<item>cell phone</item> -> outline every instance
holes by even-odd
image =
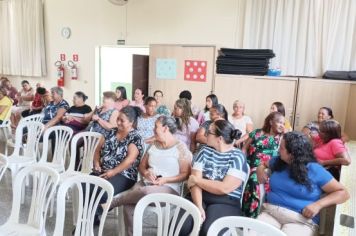
[[[92,170],[92,174],[96,176],[99,176],[104,173],[103,171],[99,171],[93,168]]]
[[[162,175],[157,175],[156,178],[157,179],[162,177]]]
[[[340,225],[345,226],[350,228],[354,228],[354,217],[348,215],[342,214],[340,214]]]

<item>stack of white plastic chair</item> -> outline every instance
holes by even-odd
[[[73,134],[73,130],[71,128],[64,126],[55,126],[48,128],[45,132],[43,136],[43,147],[42,154],[41,158],[39,162],[40,163],[56,170],[59,174],[65,172],[65,160],[68,150],[69,144]],[[48,161],[49,144],[51,141],[52,138],[54,145],[52,148],[53,157],[52,155],[52,161]],[[51,202],[50,217],[54,216],[53,215],[54,203],[54,197]]]
[[[36,158],[38,154],[38,143],[44,128],[44,126],[41,122],[35,121],[31,121],[27,122],[20,122],[20,123],[16,130],[16,139],[14,152],[8,157],[8,167],[11,171],[12,177],[13,179],[20,169],[26,166],[33,164],[37,162]],[[27,130],[27,136],[24,137],[24,130]],[[20,153],[22,149],[23,153]]]
[[[207,236],[216,236],[221,234],[225,229],[224,236],[243,236],[254,235],[259,236],[257,235],[272,236],[287,236],[285,233],[273,226],[264,222],[254,219],[246,217],[234,216],[224,217],[220,218],[213,222],[208,231]]]
[[[37,121],[42,123],[44,116],[43,114],[35,114],[21,119],[17,128],[16,127],[16,132],[20,125],[22,125],[22,123],[32,121]],[[8,138],[7,143],[6,141],[5,152],[6,157],[8,154],[8,147],[15,148],[16,142],[13,141],[12,138]],[[10,135],[11,133],[11,127],[10,129]],[[17,139],[16,137],[16,133],[15,136],[16,140]]]
[[[76,226],[74,234],[76,236],[94,236],[94,217],[98,207],[99,207],[99,202],[105,193],[107,196],[107,201],[103,208],[103,213],[100,220],[98,235],[102,235],[103,228],[108,211],[108,207],[110,206],[113,196],[113,186],[106,180],[93,176],[78,175],[76,176],[70,177],[60,184],[57,196],[57,207],[56,224],[54,234],[54,236],[60,236],[65,235],[63,231],[64,227],[66,195],[69,188],[74,188],[78,190],[77,201],[80,203],[77,209],[74,220],[76,222]],[[90,188],[92,192],[90,195]]]
[[[45,224],[46,219],[45,219],[50,199],[53,197],[56,188],[59,182],[59,174],[54,170],[39,164],[35,164],[24,168],[19,172],[15,179],[13,186],[13,197],[12,210],[9,219],[4,225],[0,226],[0,235],[18,235],[25,236],[29,235],[33,236],[38,235],[42,236],[46,235]],[[24,189],[22,188],[25,178],[32,179],[32,190],[31,201],[27,221],[26,223],[20,223],[21,193]]]
[[[193,227],[191,235],[198,235],[199,230],[201,223],[201,217],[199,209],[191,202],[181,197],[171,194],[157,193],[147,195],[140,200],[137,204],[135,208],[134,214],[133,233],[134,236],[142,236],[143,215],[146,208],[153,205],[158,209],[154,211],[157,215],[158,224],[157,227],[157,236],[178,235],[186,219],[190,216],[193,218]]]

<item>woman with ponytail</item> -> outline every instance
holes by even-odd
[[[143,155],[144,151],[144,147],[142,138],[136,129],[138,117],[141,115],[141,110],[139,107],[127,106],[121,110],[117,119],[117,128],[111,130],[108,135],[104,138],[104,136],[100,139],[98,147],[96,150],[94,158],[94,169],[91,175],[96,175],[109,181],[114,186],[114,195],[129,189],[137,182],[138,170],[138,166]],[[101,199],[102,203],[106,202],[106,196]],[[99,209],[97,216],[101,214],[102,209]],[[96,223],[98,222],[98,218],[96,218]]]
[[[247,164],[245,156],[240,149],[234,148],[234,141],[241,136],[241,131],[235,130],[232,124],[225,120],[218,120],[211,124],[207,132],[207,142],[208,146],[205,146],[199,151],[194,160],[191,174],[188,180],[188,186],[190,190],[188,197],[200,210],[203,223],[200,230],[200,235],[206,235],[210,226],[216,219],[227,216],[241,216],[241,211],[240,200],[242,196],[243,183],[248,175],[247,170]],[[180,235],[189,235],[192,229],[193,223],[192,218],[188,218],[180,231]]]

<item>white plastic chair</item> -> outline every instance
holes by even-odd
[[[8,161],[6,157],[4,156],[0,156],[0,182],[6,170],[8,165]]]
[[[97,147],[102,136],[100,133],[94,132],[81,132],[73,136],[71,143],[71,149],[70,162],[68,168],[64,172],[60,174],[60,182],[64,182],[67,178],[82,174],[87,175],[92,171],[93,166],[93,162],[95,151]],[[80,140],[83,140],[83,156],[82,167],[81,171],[75,170],[76,155],[77,145]],[[76,217],[77,210],[78,204],[75,196],[73,199],[73,221]]]
[[[67,177],[69,177],[80,173],[87,174],[92,173],[94,155],[97,147],[102,136],[100,133],[94,132],[81,132],[73,136],[73,138],[71,142],[71,151],[70,162],[68,167],[66,171],[61,175],[61,179],[63,180]],[[77,147],[79,140],[83,140],[83,156],[81,159],[81,171],[79,171],[75,170],[76,154]]]
[[[57,195],[57,210],[56,223],[54,232],[54,236],[62,236],[64,227],[66,195],[69,188],[76,188],[79,194],[77,195],[79,204],[75,220],[76,222],[75,236],[94,236],[94,217],[101,198],[105,193],[108,196],[106,204],[103,205],[103,213],[101,217],[98,234],[100,236],[102,235],[103,228],[108,211],[108,207],[110,206],[113,196],[114,190],[112,185],[107,180],[94,176],[77,175],[77,176],[67,178],[60,186]],[[92,194],[89,191],[91,187],[93,189]]]
[[[27,122],[20,122],[20,123],[16,130],[16,139],[14,152],[8,157],[8,167],[11,171],[13,181],[15,176],[20,169],[26,166],[36,163],[38,161],[36,160],[38,149],[38,143],[44,128],[44,126],[41,122],[35,121],[31,121]],[[27,138],[25,143],[23,143],[23,132],[26,127],[27,131]],[[20,153],[23,148],[23,154]]]
[[[23,125],[22,123],[30,122],[31,121],[35,121],[40,122],[42,123],[44,116],[44,114],[37,114],[22,118],[19,123],[18,128],[17,126],[16,131],[17,133],[17,129],[22,125]],[[15,143],[13,142],[12,138],[9,138],[6,143],[5,150],[5,154],[7,157],[8,153],[8,147],[12,147],[13,148],[15,147]],[[11,127],[10,129],[10,135],[11,133]],[[16,136],[15,134],[15,137],[17,140]],[[9,125],[10,127],[10,124]]]
[[[70,128],[65,126],[55,126],[48,128],[45,132],[43,136],[43,147],[42,154],[41,158],[39,162],[44,164],[56,170],[60,173],[65,172],[65,158],[68,152],[69,143],[71,139],[74,131]],[[51,140],[51,135],[55,139],[55,143],[54,147],[50,147],[55,150],[53,150],[53,157],[51,162],[47,161],[48,156],[49,144]]]
[[[0,123],[0,128],[2,136],[1,137],[5,138],[4,142],[5,142],[5,145],[9,139],[11,136],[11,120],[10,122],[11,111],[9,111],[3,121],[1,125]],[[7,155],[7,151],[6,144],[5,147],[4,154]]]
[[[142,198],[137,204],[135,208],[134,214],[133,233],[134,236],[142,236],[142,229],[143,217],[145,209],[152,204],[158,209],[154,211],[157,215],[158,221],[157,236],[169,236],[178,235],[180,231],[183,224],[189,215],[192,216],[194,222],[192,231],[190,235],[198,235],[199,230],[201,223],[201,218],[199,209],[195,205],[189,201],[181,197],[170,194],[158,193],[153,193],[155,194],[150,194]],[[179,213],[183,210],[184,214],[178,219]]]
[[[52,197],[59,181],[59,174],[54,170],[40,164],[35,164],[24,168],[19,172],[15,179],[13,187],[13,197],[12,210],[9,219],[4,225],[0,226],[0,235],[19,235],[23,236],[30,235],[32,236],[37,235],[46,236],[45,223],[45,217],[47,212],[49,201]],[[32,187],[33,185],[30,208],[26,224],[20,223],[21,197],[21,193],[24,189],[22,188],[25,178],[32,177]]]
[[[45,132],[43,136],[43,147],[42,154],[41,158],[39,162],[48,167],[55,169],[59,174],[65,172],[65,158],[67,154],[68,150],[69,143],[71,139],[74,131],[70,128],[65,126],[54,126],[49,128]],[[51,136],[55,140],[53,149],[53,155],[51,163],[47,161],[48,156],[49,144],[51,140]],[[49,217],[53,216],[54,205],[54,197],[51,202],[50,213]]]
[[[236,236],[246,236],[253,232],[258,233],[255,235],[274,236],[287,236],[285,233],[273,226],[261,221],[254,219],[246,217],[234,216],[224,217],[220,218],[213,222],[208,231],[207,236],[217,236],[224,229],[228,228],[228,231],[224,233],[224,236],[229,236],[227,235]],[[242,231],[242,235],[239,233]]]

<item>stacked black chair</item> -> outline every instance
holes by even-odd
[[[241,49],[221,48],[219,52],[218,58],[216,62],[217,66],[217,73],[222,74],[231,74],[254,75],[266,75],[268,71],[269,63],[271,58],[275,57],[273,50],[267,49]]]

